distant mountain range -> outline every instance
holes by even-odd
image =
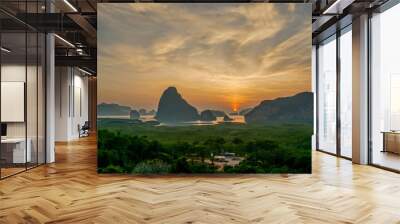
[[[272,100],[263,100],[260,104],[244,115],[246,123],[278,123],[313,123],[313,93],[309,92],[303,92],[289,97],[283,97]]]
[[[244,115],[251,111],[253,108],[246,108],[244,109],[243,109],[239,111],[239,115]]]
[[[125,106],[113,103],[109,104],[105,103],[100,103],[102,104],[97,105],[98,115],[101,116],[128,116],[128,114],[131,118],[134,117],[136,119],[141,116],[151,115],[155,115],[157,111],[153,110],[147,111],[144,109],[134,110],[130,108],[132,107],[126,106]]]
[[[257,106],[253,108],[247,108],[242,110],[237,114],[244,115],[247,123],[290,123],[313,123],[313,93],[309,92],[303,92],[289,97],[283,97],[272,100],[267,100],[263,101]],[[179,122],[200,120],[207,121],[211,121],[216,120],[216,117],[224,117],[225,122],[229,120],[229,118],[224,111],[212,110],[204,110],[199,114],[196,108],[188,103],[181,95],[175,87],[168,87],[163,93],[160,99],[158,108],[157,119],[162,122]]]
[[[160,122],[174,123],[178,122],[195,121],[199,120],[206,121],[215,121],[217,117],[224,117],[225,122],[231,118],[223,111],[213,110],[208,109],[203,111],[199,114],[198,110],[184,99],[175,87],[168,87],[162,94],[159,101],[157,112],[153,110],[147,112],[146,110],[142,109],[138,111],[134,110],[127,106],[123,106],[116,104],[109,104],[103,103],[98,105],[98,116],[124,116],[129,115],[133,118],[137,119],[139,116],[148,115],[156,115],[156,119]],[[271,100],[263,100],[260,104],[253,108],[247,108],[242,110],[237,114],[244,115],[246,123],[252,124],[281,123],[313,123],[313,93],[309,92],[303,92],[292,96],[286,97],[282,97]]]
[[[132,109],[128,106],[122,106],[118,104],[112,104],[102,103],[97,106],[97,114],[100,116],[125,116],[130,114],[131,110]]]

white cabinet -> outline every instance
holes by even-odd
[[[27,138],[27,146],[25,151],[25,147],[26,141],[25,143],[25,138],[8,138],[10,139],[5,139],[1,140],[1,144],[7,145],[8,147],[12,147],[12,162],[16,164],[28,162],[31,162],[32,158],[31,147],[32,149],[32,143],[31,139]]]

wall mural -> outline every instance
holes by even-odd
[[[197,4],[135,3],[117,4],[105,3],[98,6],[98,173],[150,174],[191,173],[311,173],[311,138],[313,130],[313,95],[311,91],[311,8],[309,4],[274,4],[270,3],[218,4],[207,3]]]

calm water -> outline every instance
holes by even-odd
[[[166,126],[181,126],[200,125],[215,125],[220,123],[224,123],[223,117],[217,117],[217,121],[196,121],[177,123],[162,123],[159,125]],[[245,121],[244,116],[240,115],[230,115],[229,117],[233,119],[232,121],[228,121],[227,123],[245,123]],[[143,122],[156,120],[153,115],[144,115],[138,119],[143,121]],[[129,119],[129,115],[123,115],[121,116],[99,116],[99,118],[104,118],[123,119]]]
[[[105,116],[98,116],[98,118],[103,118],[120,119],[130,119],[130,116],[128,115],[109,115]],[[146,121],[150,121],[155,120],[154,115],[141,115],[139,120]]]
[[[105,116],[98,116],[98,118],[104,118],[119,119],[128,119],[131,117],[128,115],[109,115]]]
[[[162,123],[159,125],[166,126],[187,126],[194,125],[198,126],[205,125],[216,125],[222,123],[224,123],[223,117],[217,117],[216,121],[203,121],[197,120],[199,121],[194,121],[178,123]],[[229,115],[231,116],[228,116],[234,120],[226,122],[227,123],[245,123],[245,121],[244,116],[240,115]]]

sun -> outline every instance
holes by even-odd
[[[233,102],[231,106],[232,106],[232,110],[233,112],[237,112],[239,107],[238,103],[237,102]]]
[[[237,113],[239,111],[240,105],[240,104],[242,101],[241,97],[236,94],[233,94],[230,99],[230,104],[232,112]]]

